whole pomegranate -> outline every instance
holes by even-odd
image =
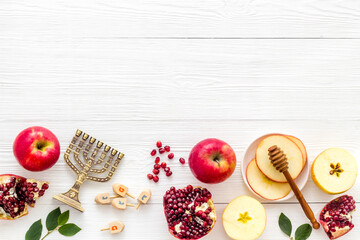
[[[27,205],[33,208],[36,201],[39,197],[43,196],[45,192],[49,187],[47,182],[39,181],[32,179],[27,179],[23,177],[15,175],[9,174],[0,175],[0,219],[13,220],[23,216],[28,213],[27,209]]]
[[[352,222],[352,214],[355,210],[356,206],[355,207],[355,202],[352,196],[344,195],[337,198],[328,203],[323,209],[320,214],[319,220],[329,238],[331,239],[335,239],[345,234],[351,230],[354,226]]]
[[[168,225],[169,232],[175,237],[179,239],[198,239],[209,233],[213,227],[216,221],[216,214],[214,205],[212,199],[211,200],[212,195],[206,188],[198,187],[193,187],[191,184],[186,187],[181,189],[176,189],[175,187],[171,187],[165,194],[163,198],[163,203],[165,215]]]

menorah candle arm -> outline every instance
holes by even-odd
[[[79,157],[79,153],[75,151],[73,155],[74,155],[74,158],[77,163],[81,168],[84,167],[85,163],[83,162],[82,161]]]
[[[77,174],[81,173],[80,172],[80,170],[73,164],[69,158],[69,154],[65,153],[64,155],[64,159],[68,166]]]
[[[293,179],[287,169],[283,173],[287,180],[290,186],[299,202],[307,217],[311,222],[313,226],[314,229],[319,229],[320,225],[317,221],[312,210],[306,201],[303,196]]]

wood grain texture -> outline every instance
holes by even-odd
[[[75,239],[125,239],[129,240],[172,239],[168,233],[162,207],[162,196],[170,186],[183,187],[190,183],[207,187],[213,193],[218,217],[214,230],[204,240],[228,239],[223,230],[221,216],[226,204],[239,195],[254,195],[246,188],[240,173],[240,163],[246,148],[255,138],[270,132],[287,133],[299,137],[306,144],[310,162],[322,151],[330,147],[344,148],[360,159],[360,11],[360,1],[321,0],[317,1],[302,0],[290,3],[284,0],[244,0],[184,1],[143,0],[123,1],[77,0],[33,0],[1,0],[0,8],[0,173],[12,173],[50,181],[50,189],[28,216],[15,221],[0,222],[1,239],[23,239],[28,226],[40,218],[45,219],[48,212],[60,205],[63,211],[70,208],[51,198],[55,194],[66,191],[76,178],[61,158],[52,169],[39,173],[28,172],[19,166],[12,153],[12,141],[21,130],[32,125],[48,126],[59,138],[63,154],[77,128],[85,131],[126,154],[113,180],[105,184],[86,182],[79,196],[86,210],[83,214],[72,209],[70,220],[79,224],[83,229]],[[226,182],[215,185],[200,184],[192,175],[187,166],[180,165],[176,160],[181,156],[186,158],[195,143],[207,137],[217,137],[229,143],[235,150],[238,160],[235,172]],[[120,182],[129,187],[129,191],[135,196],[147,187],[154,193],[148,205],[140,207],[138,212],[132,209],[120,213],[109,206],[95,206],[94,197],[98,192],[111,192],[111,183]],[[282,211],[292,220],[294,229],[307,220],[295,198],[280,203],[261,200],[267,211],[267,227],[260,240],[287,239],[277,226],[278,217]],[[149,153],[158,139],[172,146],[176,158],[169,162],[174,174],[168,179],[162,174],[158,184],[147,181],[146,174],[152,170],[153,161]],[[337,197],[320,191],[310,179],[302,192],[317,217],[325,203]],[[126,226],[120,236],[99,231],[111,220],[122,220]],[[359,239],[360,214],[354,213],[355,228],[342,240]],[[354,196],[359,205],[360,195],[360,184],[358,180],[348,194]],[[328,239],[322,230],[312,232],[311,240]],[[60,235],[55,234],[47,239],[59,239]]]
[[[117,120],[122,119],[153,120],[221,119],[234,120],[261,119],[278,120],[336,120],[343,119],[360,120],[360,111],[352,108],[360,103],[360,67],[360,58],[356,51],[360,46],[360,40],[180,40],[98,40],[86,39],[75,42],[57,42],[20,40],[12,41],[0,40],[0,44],[4,49],[0,59],[0,72],[1,80],[0,99],[7,111],[0,112],[0,116],[11,115],[13,120],[29,119],[48,120],[61,119],[69,121],[75,119]],[[85,114],[77,110],[91,106]],[[14,106],[23,105],[22,112]],[[50,108],[47,101],[53,101]]]
[[[291,3],[285,0],[274,0],[270,2],[265,0],[214,0],[210,1],[202,0],[198,1],[186,0],[181,1],[171,0],[166,1],[160,0],[138,0],[122,1],[110,0],[106,1],[96,0],[80,0],[76,1],[60,0],[51,1],[43,0],[35,0],[30,3],[25,0],[3,0],[0,9],[0,27],[8,39],[21,39],[29,32],[33,33],[29,37],[35,40],[41,39],[51,41],[91,38],[119,38],[140,37],[161,38],[165,37],[194,38],[360,38],[360,1],[318,0],[320,1],[302,0]]]

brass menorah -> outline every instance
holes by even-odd
[[[56,195],[52,197],[82,212],[84,211],[79,200],[79,191],[81,186],[85,180],[89,180],[97,182],[106,182],[110,180],[117,168],[117,167],[124,155],[124,154],[114,149],[100,141],[98,141],[95,145],[96,139],[81,131],[77,129],[76,133],[64,154],[64,158],[69,167],[78,175],[75,183],[67,192]],[[94,176],[92,174],[107,174],[107,176],[102,178]],[[107,160],[100,169],[94,167],[103,163],[107,157]],[[71,159],[71,154],[73,151],[73,162]],[[100,156],[96,159],[99,153],[101,152]],[[115,162],[113,161],[116,156]],[[82,151],[82,157],[80,156]]]

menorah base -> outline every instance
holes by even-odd
[[[84,212],[84,210],[81,206],[81,204],[80,202],[73,199],[61,193],[62,194],[54,195],[53,194],[53,198],[58,200],[78,210],[82,212]]]

